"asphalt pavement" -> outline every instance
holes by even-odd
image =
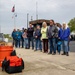
[[[74,75],[75,75],[75,52],[70,52],[70,56],[62,55],[60,54],[59,56],[58,52],[56,55],[49,55],[46,53],[40,52],[40,50],[36,51],[32,50],[32,48],[30,49],[19,48],[15,48],[17,55],[18,56],[22,58],[23,58],[25,65],[25,69],[20,73],[15,73],[10,75]],[[0,70],[0,75],[9,75],[9,74],[4,71],[1,71],[1,67]]]
[[[75,41],[70,41],[70,52],[75,52]]]
[[[19,48],[15,48],[17,55],[18,56],[22,58],[23,58],[23,59],[25,63],[25,68],[22,73],[15,73],[10,75],[74,75],[75,75],[75,41],[71,41],[70,44],[70,51],[69,55],[71,56],[64,56],[60,54],[59,56],[58,52],[56,55],[49,55],[46,53],[40,52],[39,50],[37,51],[32,50],[32,48],[30,49]],[[1,67],[0,69],[0,75],[8,75],[10,74],[8,74],[4,71],[1,70]]]

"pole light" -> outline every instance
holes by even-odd
[[[27,28],[28,30],[29,20],[29,13],[27,13]]]

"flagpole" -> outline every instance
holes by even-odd
[[[14,6],[14,29],[16,29],[16,23],[15,12],[15,4]]]
[[[16,21],[15,14],[16,16],[15,11],[15,4],[12,9],[14,21],[14,29],[16,29]]]
[[[16,23],[15,12],[14,13],[14,29],[16,29]]]

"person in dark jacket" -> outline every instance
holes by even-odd
[[[56,53],[56,39],[58,36],[58,31],[57,27],[54,22],[54,20],[50,20],[50,26],[49,26],[47,31],[47,35],[49,39],[50,47],[50,52],[47,54],[51,54],[55,55]]]
[[[59,36],[62,41],[63,54],[62,55],[70,56],[69,55],[69,46],[68,42],[69,42],[70,30],[67,24],[65,23],[63,23],[61,30],[60,28],[60,32]]]
[[[39,25],[37,25],[34,36],[35,40],[35,51],[37,51],[38,47],[40,51],[42,51],[41,38],[41,30]]]
[[[30,24],[30,26],[27,31],[28,35],[28,46],[30,49],[30,40],[32,43],[32,49],[34,49],[34,40],[33,36],[34,28],[33,29],[32,24]]]
[[[13,42],[13,46],[17,47],[16,46],[16,29],[14,29],[12,33]]]
[[[22,48],[24,48],[24,39],[22,35],[24,32],[24,28],[22,28],[21,36]]]
[[[57,51],[60,55],[61,50],[61,46],[62,42],[59,36],[61,27],[62,27],[60,23],[56,23],[56,25],[58,29],[58,37],[56,39],[57,49]]]

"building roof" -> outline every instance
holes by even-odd
[[[39,24],[43,24],[41,23],[46,22],[48,25],[50,22],[50,20],[40,19],[36,20],[34,20],[29,22],[29,23],[34,25]]]

